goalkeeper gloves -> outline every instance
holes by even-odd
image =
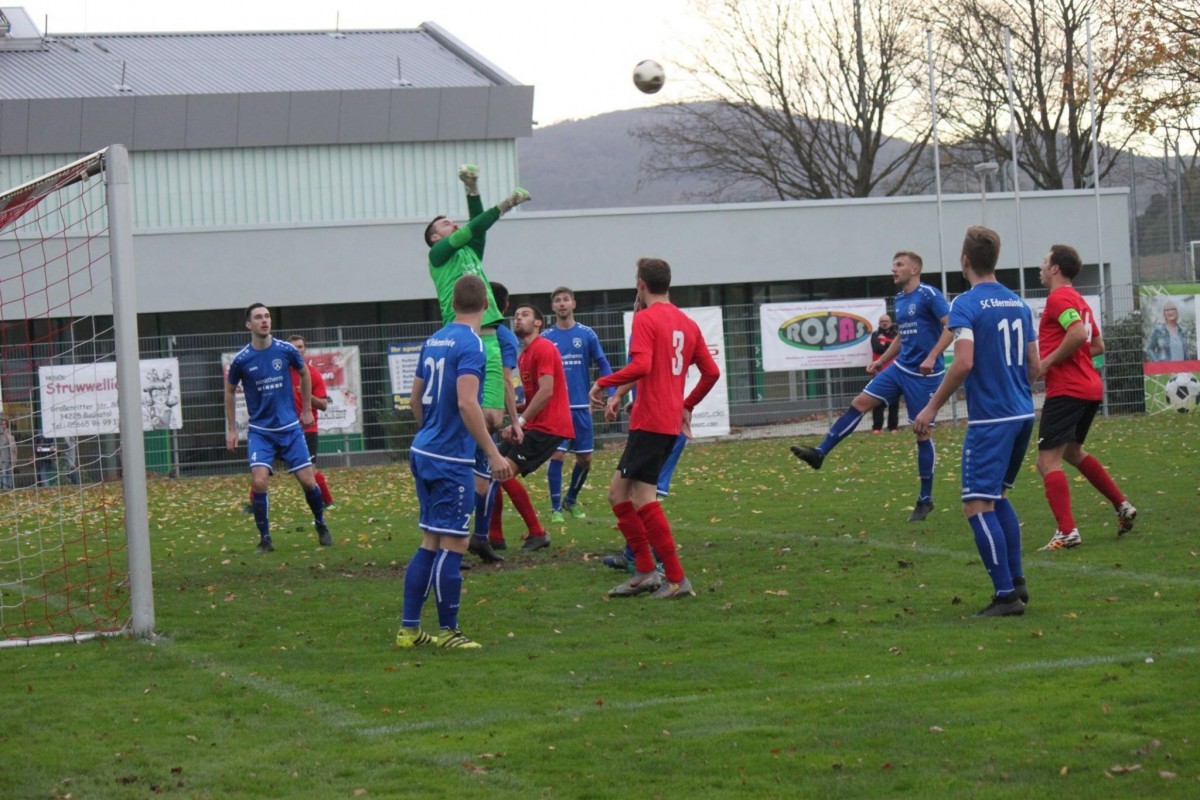
[[[518,187],[507,197],[497,205],[502,215],[506,213],[516,206],[528,201],[531,199],[531,195],[525,190]]]
[[[464,164],[459,169],[458,176],[466,188],[467,195],[478,196],[479,194],[477,182],[478,181],[479,169],[476,165],[470,164]]]

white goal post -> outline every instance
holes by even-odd
[[[16,481],[11,460],[0,493],[8,509],[0,521],[0,648],[82,641],[100,636],[131,633],[140,638],[153,638],[155,625],[142,416],[129,156],[124,146],[116,144],[0,194],[0,323],[6,331],[24,331],[21,341],[0,340],[0,401],[27,437],[11,444],[21,467],[37,466],[36,481],[19,470]],[[53,369],[68,375],[116,361],[116,424],[120,430],[86,431],[86,416],[73,429],[59,428],[44,387],[39,395],[39,370]],[[38,449],[47,441],[89,453],[81,482],[78,459],[70,473],[43,474]],[[81,344],[75,339],[81,318],[97,329],[111,312],[112,325]],[[76,539],[66,535],[53,542],[56,516],[58,529],[83,531]],[[115,505],[119,477],[122,515],[104,509]],[[125,575],[119,551],[125,550]],[[109,529],[109,518],[121,519]]]

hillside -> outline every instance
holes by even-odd
[[[654,109],[631,109],[535,128],[531,138],[517,140],[521,182],[535,193],[538,210],[560,210],[672,205],[706,202],[705,194],[712,187],[706,180],[682,174],[672,179],[645,180],[641,167],[649,147],[632,136],[631,131],[652,121],[658,112]],[[1133,156],[1121,159],[1116,169],[1102,184],[1107,187],[1129,185],[1132,170],[1138,177],[1132,198],[1140,214],[1147,209],[1153,196],[1162,192],[1162,162],[1154,157]],[[978,192],[977,178],[962,168],[943,172],[943,192]],[[764,193],[760,199],[768,200],[774,197]]]
[[[652,108],[612,112],[581,120],[570,120],[534,130],[532,138],[518,140],[521,181],[535,193],[538,210],[584,209],[667,205],[698,202],[687,195],[704,189],[704,182],[684,176],[677,180],[659,180],[638,185],[646,146],[634,138],[629,132],[651,120],[656,112]]]

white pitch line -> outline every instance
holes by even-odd
[[[888,689],[910,685],[940,683],[973,678],[983,674],[1038,672],[1060,675],[1063,670],[1125,662],[1143,663],[1152,652],[1157,660],[1174,657],[1184,657],[1200,654],[1200,647],[1185,647],[1162,651],[1143,650],[1138,652],[1024,662],[1003,666],[980,664],[977,669],[958,669],[919,674],[890,679],[879,679],[866,676],[826,683],[809,683],[783,688],[776,684],[768,690],[761,687],[724,692],[723,697],[754,697],[768,691],[775,696],[785,694],[825,694],[830,692],[863,689]],[[667,705],[712,703],[712,694],[666,696],[628,702],[606,701],[603,708],[621,711],[633,711]],[[423,731],[441,725],[450,725],[448,720],[434,720],[368,728],[354,731],[361,735],[371,737]],[[501,723],[515,714],[505,713],[454,721],[455,729],[484,727]],[[570,720],[588,713],[599,713],[595,703],[589,704],[547,713],[546,717],[557,717]]]

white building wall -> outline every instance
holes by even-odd
[[[636,258],[649,255],[663,257],[673,265],[675,285],[739,284],[889,274],[892,254],[899,249],[914,250],[925,257],[927,282],[939,284],[939,240],[936,204],[933,197],[717,205],[571,212],[535,212],[536,200],[503,219],[489,232],[485,263],[489,277],[504,282],[514,293],[543,293],[562,283],[578,291],[633,287]],[[256,298],[274,306],[423,299],[433,297],[422,234],[430,216],[401,222],[140,232],[134,241],[139,273],[139,302],[142,312],[237,308]],[[1097,263],[1101,249],[1109,270],[1107,283],[1128,284],[1132,277],[1126,189],[1101,192],[1102,235],[1097,238],[1095,202],[1091,192],[1047,192],[1021,197],[1023,240],[1019,248],[1012,196],[988,196],[988,222],[1002,234],[1001,268],[1017,267],[1019,252],[1026,266],[1038,266],[1050,245],[1059,242],[1075,245],[1086,263]],[[942,237],[946,271],[957,272],[962,236],[967,226],[981,221],[978,195],[944,198]],[[461,221],[466,202],[458,192],[447,199],[449,213]]]

